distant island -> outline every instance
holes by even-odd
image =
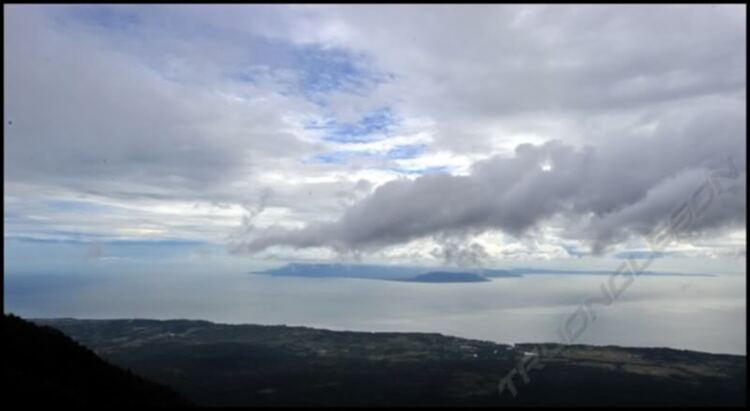
[[[261,274],[273,276],[285,276],[319,278],[324,277],[354,278],[371,279],[391,280],[398,279],[407,279],[425,272],[425,268],[421,267],[390,266],[386,265],[353,264],[335,263],[321,263],[317,264],[305,263],[290,263],[280,267],[252,273],[257,274]]]
[[[482,268],[469,272],[443,267],[431,267],[361,264],[327,263],[291,263],[280,267],[249,273],[273,276],[319,278],[348,278],[440,283],[473,282],[485,282],[492,279],[509,278],[515,278],[533,275],[611,275],[617,267],[610,270],[582,270],[526,268],[492,269]],[[712,277],[712,274],[698,274],[645,271],[639,275],[650,276]]]
[[[412,278],[403,280],[401,281],[434,283],[446,283],[469,282],[486,282],[490,280],[483,276],[477,274],[465,272],[445,272],[437,271],[418,275]]]

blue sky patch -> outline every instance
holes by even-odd
[[[300,46],[267,39],[253,37],[247,39],[252,45],[254,58],[248,61],[249,66],[231,74],[230,77],[240,81],[255,82],[259,67],[271,73],[275,70],[287,70],[293,74],[293,78],[288,85],[293,92],[301,95],[310,101],[322,107],[327,107],[327,96],[333,92],[344,92],[358,94],[366,93],[392,77],[382,74],[367,62],[367,58],[342,49],[324,49],[318,46]],[[258,55],[274,57],[269,59],[257,60]]]
[[[397,172],[402,174],[413,175],[420,175],[434,173],[450,173],[451,168],[447,166],[436,166],[432,167],[429,167],[413,169],[399,168],[390,168],[389,170]]]
[[[114,6],[105,6],[75,5],[65,8],[61,18],[68,19],[103,28],[114,30],[128,30],[140,24],[140,18],[136,12],[129,8]]]
[[[398,120],[389,106],[365,113],[358,121],[351,123],[340,122],[334,119],[330,119],[320,122],[316,122],[308,123],[306,128],[312,130],[321,130],[325,132],[324,140],[339,143],[359,143],[373,141],[380,139],[389,132],[394,125],[398,124]]]
[[[410,159],[418,157],[426,149],[426,145],[400,145],[386,152],[365,151],[343,150],[333,151],[319,154],[313,157],[314,162],[329,164],[344,164],[353,159],[360,158],[368,158],[376,160],[391,160]]]
[[[324,93],[347,88],[362,86],[370,75],[355,63],[355,57],[348,53],[341,50],[325,50],[318,47],[306,47],[300,49],[294,54],[293,65],[302,71],[301,86],[307,93]]]
[[[389,159],[410,159],[415,158],[424,153],[427,147],[426,145],[422,144],[418,145],[404,145],[398,146],[388,151],[388,152],[385,156]]]
[[[317,45],[298,45],[290,42],[258,35],[240,29],[213,24],[197,25],[182,21],[168,8],[154,6],[149,8],[113,5],[105,6],[71,5],[56,10],[55,17],[61,24],[76,24],[84,27],[104,29],[116,34],[140,35],[147,39],[158,33],[156,40],[173,37],[189,41],[195,38],[201,41],[215,42],[217,47],[226,43],[242,57],[233,63],[227,74],[230,78],[242,81],[254,81],[252,70],[256,67],[263,66],[272,70],[288,70],[295,73],[295,78],[289,86],[310,100],[321,105],[326,105],[325,96],[334,91],[363,93],[394,76],[381,73],[365,54],[338,48],[330,48]],[[182,56],[192,60],[197,56]],[[182,53],[179,49],[171,53]]]

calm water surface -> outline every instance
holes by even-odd
[[[217,322],[302,325],[332,329],[371,331],[425,331],[507,343],[559,341],[556,331],[561,321],[570,316],[585,297],[601,295],[600,285],[608,280],[606,275],[541,275],[493,280],[486,283],[432,284],[334,278],[313,279],[241,274],[186,274],[142,273],[127,275],[66,275],[10,274],[5,277],[5,311],[28,317],[203,319]],[[746,295],[744,275],[720,275],[713,277],[638,277],[610,307],[595,305],[597,318],[587,326],[576,342],[630,346],[663,346],[712,352],[745,354]]]

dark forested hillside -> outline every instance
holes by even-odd
[[[64,406],[178,406],[187,404],[176,392],[164,386],[151,382],[108,363],[97,356],[94,352],[72,340],[61,332],[51,327],[37,325],[13,315],[3,314],[4,385],[3,404],[13,404],[53,406],[57,409]]]
[[[527,357],[540,354],[537,346],[530,344],[507,345],[427,333],[361,332],[332,331],[302,327],[216,324],[204,321],[174,320],[88,320],[61,319],[35,321],[56,327],[114,363],[176,389],[197,405],[394,406],[542,406],[745,405],[746,369],[745,356],[712,354],[672,349],[571,345],[556,355],[542,358],[544,368],[528,371],[529,383],[525,384],[520,373],[515,375],[516,397],[498,392],[498,382]]]

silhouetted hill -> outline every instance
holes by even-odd
[[[669,405],[674,406],[744,405],[746,392],[746,365],[744,356],[712,354],[662,348],[635,348],[568,345],[556,355],[548,355],[535,344],[507,345],[427,333],[329,331],[304,327],[217,324],[204,321],[176,320],[89,320],[60,319],[34,321],[54,326],[90,347],[106,359],[177,390],[199,405],[290,406],[619,406]],[[528,371],[529,384],[517,372],[513,378],[519,395],[498,394],[499,381],[520,364],[530,365],[534,355],[540,355],[542,369]]]
[[[418,267],[388,266],[384,265],[350,264],[330,264],[320,263],[316,264],[304,263],[291,263],[280,267],[266,270],[256,273],[273,276],[286,276],[316,278],[327,277],[350,278],[375,279],[388,280],[405,279],[426,271],[422,268]]]
[[[485,282],[490,280],[480,275],[472,273],[462,272],[441,272],[437,271],[423,274],[414,277],[404,281],[419,282],[437,283],[458,282]]]
[[[436,272],[458,273],[446,267],[427,267],[384,265],[350,264],[329,264],[291,263],[283,266],[253,273],[274,276],[317,278],[325,277],[412,281],[416,277]],[[612,275],[613,270],[578,270],[526,268],[512,268],[508,269],[483,269],[477,273],[464,273],[479,276],[485,278],[509,278],[536,275]],[[685,273],[644,271],[639,275],[646,276],[658,276],[711,277],[711,274],[693,274]],[[430,282],[465,282],[463,281],[426,281]]]
[[[53,406],[57,408],[68,406],[178,406],[187,404],[178,394],[169,388],[153,383],[106,362],[90,350],[82,346],[54,328],[37,325],[13,315],[3,314],[4,354],[4,386],[3,403],[8,404],[22,404],[26,407],[33,406]]]

